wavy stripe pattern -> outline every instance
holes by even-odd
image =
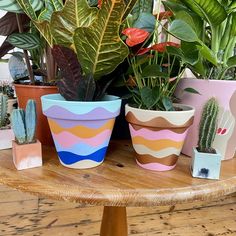
[[[100,107],[94,105],[91,109],[91,103],[84,103],[84,109],[80,109],[81,104],[77,107],[78,113],[75,113],[75,107],[72,109],[69,102],[67,103],[68,110],[65,104],[61,107],[58,105],[44,105],[44,114],[48,115],[48,121],[61,164],[67,167],[79,169],[90,168],[94,167],[102,163],[104,159],[111,135],[115,120],[115,117],[119,114],[120,108],[120,102],[115,102],[116,107],[110,108],[108,110],[104,108],[104,104]],[[75,106],[76,102],[71,102],[72,106]],[[90,106],[90,108],[86,108],[86,104]],[[45,110],[45,106],[49,108]],[[83,112],[87,110],[89,112]]]
[[[160,171],[164,171],[169,170],[174,168],[177,162],[180,153],[183,146],[184,140],[187,134],[188,128],[193,122],[193,114],[187,112],[186,117],[179,117],[177,121],[172,122],[172,118],[168,119],[166,111],[164,116],[162,117],[158,111],[159,115],[155,118],[154,116],[153,110],[149,120],[147,118],[147,113],[150,111],[143,111],[145,114],[145,123],[142,113],[137,109],[131,109],[126,110],[126,118],[129,123],[129,127],[132,139],[132,143],[134,148],[136,152],[136,160],[139,166],[143,168],[153,170]]]

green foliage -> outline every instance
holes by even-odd
[[[216,134],[217,126],[217,121],[219,110],[219,105],[217,101],[214,97],[213,97],[208,100],[203,109],[199,127],[199,131],[198,150],[201,152],[212,152],[212,144],[214,140]]]
[[[8,123],[8,116],[7,112],[8,102],[8,96],[6,95],[0,94],[0,128],[5,127]]]
[[[233,0],[226,1],[208,0],[195,0],[191,1],[185,0],[181,1],[171,0],[164,3],[166,10],[171,10],[174,14],[174,19],[169,30],[171,34],[180,39],[183,43],[187,42],[197,49],[198,59],[194,64],[188,64],[188,66],[197,77],[208,79],[224,79],[229,69],[235,68],[236,64],[228,63],[230,58],[231,58],[235,55],[236,37],[236,19],[235,4]],[[181,47],[184,55],[190,49]],[[235,76],[230,78],[235,80]]]
[[[11,117],[12,127],[15,135],[16,141],[19,144],[24,144],[36,142],[35,136],[36,128],[36,123],[37,119],[36,114],[36,104],[34,100],[28,100],[25,111],[22,109],[16,109],[12,111]]]

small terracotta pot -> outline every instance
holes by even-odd
[[[44,145],[53,145],[53,141],[48,123],[47,118],[43,115],[42,110],[41,99],[40,101],[41,96],[48,94],[54,94],[58,92],[58,90],[56,86],[46,86],[28,85],[24,85],[16,84],[14,85],[18,101],[18,103],[19,107],[25,109],[28,99],[33,99],[36,101],[37,119],[37,123],[36,138],[40,140],[40,142]]]
[[[82,102],[84,101],[67,101],[59,94],[54,94],[52,95],[46,95],[42,97],[43,111],[48,118],[49,123],[60,162],[63,165],[70,168],[81,169],[91,168],[100,165],[104,160],[116,117],[120,114],[121,99],[115,96],[105,96],[104,100],[100,101]]]
[[[19,145],[14,141],[12,141],[12,145],[13,159],[14,164],[17,170],[21,170],[26,169],[38,167],[42,166],[42,151],[41,144],[37,139],[37,142],[35,143]]]
[[[136,152],[136,161],[139,166],[146,169],[158,171],[165,171],[173,169],[175,167],[183,145],[189,126],[193,123],[194,109],[193,107],[179,104],[175,106],[178,107],[182,110],[174,111],[158,111],[139,109],[126,105],[126,119],[129,123],[129,125],[133,146]]]

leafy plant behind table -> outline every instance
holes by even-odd
[[[100,100],[104,93],[104,89],[99,86],[100,80],[102,76],[110,73],[128,56],[128,48],[120,38],[119,34],[120,26],[137,0],[125,1],[104,0],[100,7],[90,7],[86,0],[67,0],[65,4],[60,0],[47,1],[43,5],[39,12],[36,11],[31,0],[18,0],[14,3],[24,11],[34,24],[37,29],[52,49],[52,53],[60,69],[59,72],[62,76],[61,82],[59,84],[59,90],[63,97],[68,100]],[[43,2],[39,0],[39,5]]]
[[[174,100],[173,94],[176,86],[182,75],[186,66],[188,65],[194,65],[198,59],[196,52],[191,52],[192,56],[190,58],[190,52],[185,52],[183,45],[170,41],[170,35],[167,33],[168,23],[172,16],[169,11],[162,12],[155,17],[152,13],[152,2],[148,2],[151,7],[146,7],[137,14],[136,8],[135,6],[131,16],[127,20],[126,27],[122,32],[126,37],[126,43],[129,47],[130,50],[128,60],[130,67],[127,73],[126,82],[131,92],[131,104],[138,108],[152,110],[161,110],[172,111],[176,109],[173,104]],[[194,89],[189,92],[196,92]],[[160,0],[158,4],[160,5]]]
[[[170,33],[181,40],[181,47],[183,51],[187,53],[189,51],[198,56],[198,60],[194,63],[188,66],[197,77],[205,79],[226,79],[231,80],[236,78],[236,52],[235,48],[236,44],[236,5],[234,0],[221,1],[213,0],[197,0],[189,1],[185,0],[181,1],[177,0],[164,1],[165,9],[174,12],[174,18],[169,29]],[[189,55],[191,59],[191,54],[189,54]]]

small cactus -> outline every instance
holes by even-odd
[[[7,125],[8,123],[8,116],[7,112],[8,102],[8,97],[5,95],[0,94],[0,128],[1,128]]]
[[[22,109],[17,109],[13,110],[11,117],[12,125],[13,130],[15,135],[16,141],[18,144],[22,144],[31,143],[35,142],[36,122],[36,104],[34,100],[28,100],[25,111]]]
[[[216,134],[217,126],[217,121],[219,110],[219,105],[217,101],[214,97],[213,97],[208,100],[203,109],[203,110],[200,122],[199,131],[198,150],[199,151],[201,152],[214,153],[215,151],[212,147],[213,142]]]

